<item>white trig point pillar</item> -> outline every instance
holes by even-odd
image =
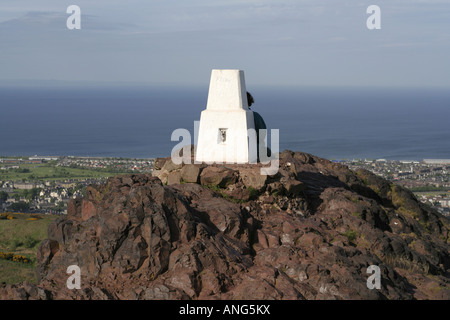
[[[254,122],[253,113],[248,107],[246,86],[245,85],[244,72],[241,70],[227,70],[212,70],[206,110],[202,111],[200,121],[195,159],[196,162],[217,163],[256,163],[256,152],[250,152],[247,130],[254,129]]]

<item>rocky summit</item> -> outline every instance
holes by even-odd
[[[85,198],[71,199],[67,215],[56,220],[49,226],[47,238],[38,250],[37,285],[27,283],[0,286],[0,299],[288,299],[450,299],[449,220],[416,199],[411,192],[365,170],[351,171],[346,166],[303,153],[286,150],[280,154],[280,167],[277,174],[268,177],[260,174],[261,165],[238,165],[174,164],[170,158],[157,158],[153,175],[127,175],[110,178],[106,184],[88,186]],[[79,266],[81,273],[80,289],[67,289],[67,280],[71,275],[66,269],[73,265]],[[368,289],[368,268],[372,265],[378,266],[381,274],[381,288]]]

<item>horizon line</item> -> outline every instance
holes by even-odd
[[[63,87],[74,86],[78,87],[89,86],[107,87],[124,86],[128,87],[133,86],[138,86],[143,87],[147,86],[152,87],[179,87],[192,88],[209,87],[209,80],[202,83],[170,82],[138,81],[122,81],[100,80],[73,80],[51,79],[0,79],[0,88],[5,87],[25,87],[33,85],[33,86],[48,87]],[[253,87],[295,88],[356,88],[367,89],[371,88],[378,89],[382,88],[391,89],[450,89],[450,85],[427,85],[393,84],[319,84],[315,83],[309,84],[302,84],[258,83],[254,83]]]

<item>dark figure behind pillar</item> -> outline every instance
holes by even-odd
[[[260,137],[259,133],[259,129],[267,129],[267,127],[264,120],[260,114],[254,111],[253,112],[254,120],[257,139],[257,154],[258,162],[260,161],[259,148],[260,140],[259,142]],[[252,95],[248,92],[247,93],[248,106],[250,110],[250,106],[254,103],[254,99]],[[271,150],[266,145],[267,151],[267,156],[270,157],[271,155]],[[265,134],[261,133],[261,143],[264,144]]]

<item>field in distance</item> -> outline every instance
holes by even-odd
[[[49,163],[33,164],[20,164],[18,168],[3,170],[0,171],[0,180],[7,181],[7,180],[14,181],[26,181],[35,180],[48,181],[66,179],[73,179],[77,180],[93,178],[102,178],[109,177],[113,175],[119,174],[118,170],[110,169],[112,170],[104,169],[60,167],[56,166],[54,162],[47,162]]]
[[[0,252],[23,256],[30,260],[30,263],[16,262],[0,258],[0,283],[4,282],[8,284],[13,284],[25,281],[32,283],[37,283],[35,272],[36,264],[36,256],[37,250],[42,241],[47,238],[47,229],[49,224],[54,220],[60,216],[56,215],[35,215],[15,213],[0,214]]]

